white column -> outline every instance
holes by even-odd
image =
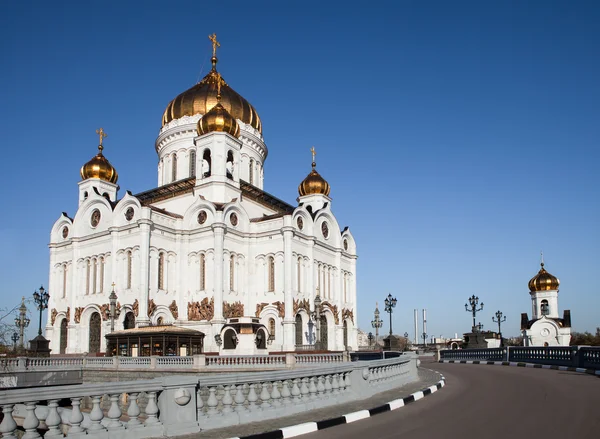
[[[136,326],[145,326],[149,324],[148,311],[149,289],[149,279],[150,271],[149,267],[150,236],[150,231],[151,221],[148,219],[143,219],[139,221],[140,225],[140,260],[139,273],[140,277],[138,298],[139,302],[139,313],[136,319]]]
[[[214,238],[214,311],[213,322],[218,323],[224,323],[223,314],[223,273],[224,269],[223,265],[224,243],[224,239],[225,225],[221,223],[215,223],[212,227]]]
[[[292,237],[293,239],[293,228],[290,224],[286,224],[283,229],[284,241],[284,301],[285,309],[283,351],[294,351],[294,339],[295,319],[293,315],[293,277],[294,273],[293,266]],[[286,216],[283,220],[287,223],[291,223],[291,216]]]

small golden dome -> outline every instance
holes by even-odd
[[[79,173],[84,181],[90,178],[96,178],[104,180],[114,184],[116,184],[118,179],[118,174],[116,170],[102,154],[103,147],[100,143],[98,146],[99,153],[90,160],[90,161],[83,165]]]
[[[315,170],[316,164],[313,160],[312,165],[312,170],[308,175],[301,183],[298,188],[299,195],[302,196],[314,194],[320,194],[328,196],[330,192],[330,186],[328,182]]]
[[[229,113],[234,118],[252,126],[260,132],[262,132],[262,126],[260,118],[254,107],[230,87],[216,71],[216,58],[213,62],[213,69],[196,85],[180,94],[168,104],[162,118],[162,127],[173,120],[178,119],[184,116],[191,116],[196,114],[206,115],[217,103],[217,92],[219,81],[221,90],[221,104]]]
[[[225,132],[237,138],[240,134],[240,129],[238,123],[219,101],[216,105],[209,110],[198,122],[197,127],[198,135],[203,135],[212,132]]]
[[[558,290],[560,282],[558,278],[547,272],[544,267],[543,261],[541,264],[541,268],[537,274],[529,281],[528,285],[530,292],[544,291],[549,290]]]

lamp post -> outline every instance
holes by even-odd
[[[27,316],[27,308],[25,304],[25,299],[26,298],[22,297],[22,303],[19,309],[19,315],[15,319],[15,324],[19,329],[19,349],[24,349],[24,329],[28,327],[30,323],[30,319]]]
[[[369,348],[371,348],[373,339],[374,337],[372,332],[369,332],[368,335]]]
[[[476,322],[475,324],[476,318],[476,313],[482,310],[484,306],[483,301],[479,309],[477,307],[479,303],[479,299],[477,296],[473,295],[472,297],[468,298],[469,304],[467,304],[465,304],[465,310],[472,313],[473,321],[473,332],[477,332]],[[471,309],[469,309],[469,306],[470,303]]]
[[[393,309],[396,305],[397,303],[397,299],[392,297],[389,293],[387,297],[385,300],[385,311],[389,313],[390,319],[390,344],[391,342],[391,337],[393,332],[392,327],[392,315]]]
[[[314,299],[314,312],[316,327],[316,331],[315,350],[322,350],[322,344],[320,332],[321,318],[321,304],[322,302],[319,293],[319,288],[317,287],[317,293]]]
[[[424,332],[422,334],[423,341],[423,345],[426,346],[427,344],[426,345],[426,340],[428,336],[428,334]]]
[[[16,351],[17,347],[17,342],[19,339],[19,335],[17,332],[13,332],[11,338],[13,342],[13,351],[17,352]]]
[[[35,302],[40,313],[39,325],[38,336],[42,336],[42,318],[43,310],[47,308],[50,295],[45,290],[43,286],[40,286],[39,291],[35,291],[33,295]]]
[[[114,290],[115,285],[113,281],[112,287],[112,291],[110,295],[109,296],[110,309],[111,327],[111,332],[114,332],[114,323],[116,315],[116,305],[118,297],[117,296]]]
[[[374,318],[371,322],[372,327],[375,329],[375,341],[377,345],[377,343],[379,335],[378,334],[379,328],[381,328],[383,324],[383,322],[381,318],[380,317],[380,312],[378,308],[378,304],[376,301],[376,307],[374,313]]]
[[[497,323],[498,325],[498,332],[500,336],[501,334],[501,323],[505,322],[506,320],[506,318],[500,310],[499,310],[495,313],[495,317],[496,318],[492,317],[493,322]]]

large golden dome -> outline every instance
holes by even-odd
[[[197,127],[198,135],[202,135],[211,132],[225,132],[235,137],[239,137],[240,129],[237,122],[223,106],[219,101],[215,106],[210,109],[198,122]]]
[[[544,267],[543,261],[541,264],[541,268],[537,274],[530,280],[528,284],[530,292],[534,292],[550,290],[558,290],[560,282],[558,278],[547,272]]]
[[[312,170],[308,175],[301,183],[298,188],[299,195],[302,196],[314,194],[320,194],[328,196],[330,192],[330,186],[328,182],[315,170],[316,164],[313,160],[312,165]]]
[[[262,126],[260,118],[254,107],[246,100],[231,88],[216,71],[216,57],[213,61],[213,68],[200,82],[182,93],[170,102],[167,106],[162,118],[162,127],[173,120],[186,116],[191,116],[195,114],[206,115],[217,103],[217,85],[220,80],[221,86],[221,104],[234,118],[250,125],[262,133]]]
[[[116,184],[118,179],[118,174],[116,170],[102,154],[103,146],[98,144],[98,154],[91,159],[90,161],[83,165],[80,171],[80,174],[83,180],[91,178],[97,178]]]

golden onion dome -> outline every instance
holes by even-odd
[[[203,135],[212,132],[224,132],[238,138],[240,134],[240,129],[238,123],[232,116],[223,106],[219,101],[217,104],[206,113],[198,122],[197,127],[198,135]]]
[[[90,161],[83,165],[79,173],[84,181],[90,178],[96,178],[107,181],[116,185],[118,178],[118,174],[116,170],[102,154],[103,147],[101,143],[98,147],[98,154],[91,159]]]
[[[298,188],[299,195],[302,196],[316,194],[321,194],[327,196],[329,195],[331,189],[329,183],[315,170],[316,164],[314,160],[312,163],[312,170],[308,175],[301,183]]]
[[[558,290],[560,282],[558,278],[554,276],[545,270],[543,261],[541,264],[541,268],[537,274],[529,281],[528,285],[530,292],[534,292],[550,290]]]
[[[218,85],[220,85],[221,93],[222,98],[220,102],[233,118],[238,119],[245,123],[250,125],[262,133],[262,126],[260,118],[256,110],[250,103],[231,88],[216,71],[216,58],[213,58],[213,68],[201,81],[189,89],[180,94],[167,105],[162,118],[162,126],[164,126],[173,120],[178,119],[184,116],[191,116],[197,114],[206,115],[217,103]]]

